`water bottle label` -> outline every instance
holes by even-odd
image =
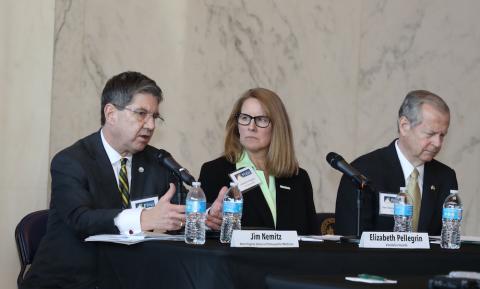
[[[205,213],[206,211],[206,201],[199,201],[187,200],[186,203],[186,213]]]
[[[453,220],[461,220],[462,218],[462,209],[458,208],[443,208],[442,218],[444,219]]]
[[[412,216],[413,214],[413,206],[411,205],[399,204],[395,204],[394,207],[394,215],[399,216]]]
[[[241,201],[225,201],[223,204],[223,212],[226,213],[242,213],[243,206],[243,202]]]

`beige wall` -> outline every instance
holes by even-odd
[[[19,220],[28,212],[46,208],[47,202],[50,132],[50,116],[53,54],[54,0],[35,1],[19,0],[0,1],[0,109],[0,165],[0,195],[2,199],[0,206],[1,215],[0,222],[1,237],[0,274],[0,288],[16,288],[16,278],[19,271],[19,263],[14,238],[14,229]]]
[[[478,1],[338,1],[303,0],[300,4],[288,0],[236,1],[169,1],[165,0],[123,1],[75,1],[57,0],[56,15],[56,41],[52,105],[52,133],[50,150],[52,154],[99,127],[99,95],[106,79],[124,70],[139,70],[154,78],[164,90],[166,101],[160,106],[167,122],[158,129],[152,143],[168,150],[197,176],[202,163],[221,154],[224,124],[235,99],[248,88],[262,86],[276,90],[284,101],[291,117],[297,152],[301,165],[309,172],[314,188],[317,211],[333,211],[340,174],[325,163],[325,155],[332,150],[340,153],[348,160],[389,143],[396,137],[396,114],[401,101],[408,91],[419,88],[432,90],[445,98],[452,110],[451,128],[444,148],[438,158],[456,169],[466,210],[463,232],[467,234],[480,234],[478,219],[480,180],[475,174],[480,164],[479,125],[480,116],[475,110],[480,104],[479,96],[480,56],[477,49],[480,45],[479,20],[475,13],[480,7]]]
[[[329,167],[324,160],[327,152],[336,151],[348,160],[388,143],[396,136],[395,115],[402,99],[409,90],[422,88],[432,90],[445,98],[452,110],[451,128],[444,149],[438,158],[456,169],[466,213],[463,228],[465,234],[480,234],[478,219],[480,180],[476,175],[480,162],[480,116],[477,112],[480,102],[480,61],[479,2],[475,0],[377,1],[302,0],[301,4],[287,0],[204,1],[168,0],[119,1],[67,0],[44,1],[11,1],[1,6],[2,52],[0,125],[2,157],[1,191],[6,200],[1,207],[5,217],[0,221],[6,235],[2,248],[1,267],[10,288],[18,266],[13,240],[13,228],[21,216],[30,211],[47,206],[48,162],[55,153],[99,127],[99,95],[106,79],[124,70],[138,70],[154,78],[164,90],[166,100],[160,107],[167,121],[156,133],[153,144],[168,150],[197,176],[202,163],[221,154],[224,123],[235,99],[249,87],[262,86],[276,90],[284,101],[290,114],[300,163],[309,172],[314,188],[317,211],[333,211],[337,186],[340,174]],[[20,83],[21,79],[29,79],[27,84]]]

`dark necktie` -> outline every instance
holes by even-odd
[[[121,161],[121,168],[119,172],[119,190],[121,195],[122,203],[122,207],[125,209],[130,207],[129,194],[129,186],[128,179],[127,166],[126,166],[128,159],[126,158],[122,158]]]

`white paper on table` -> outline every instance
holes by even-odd
[[[474,244],[480,244],[480,236],[461,236],[461,242],[469,243]],[[439,244],[440,244],[441,238],[441,236],[430,236],[430,243]]]
[[[339,241],[341,237],[340,235],[301,235],[303,236],[299,236],[299,240],[302,241],[318,242],[329,241]]]
[[[174,241],[184,241],[184,235],[171,235],[162,233],[148,232],[141,232],[143,233],[132,235],[110,234],[103,234],[90,236],[84,240],[90,242],[108,242],[129,245],[147,241],[161,240]]]
[[[320,238],[319,237],[321,236],[309,235],[305,236],[299,235],[298,238],[299,241],[316,242],[324,242],[324,240]]]
[[[480,244],[480,236],[461,236],[461,241],[464,242]]]
[[[480,280],[480,272],[464,271],[451,271],[450,273],[449,271],[448,277],[457,278],[463,278]]]

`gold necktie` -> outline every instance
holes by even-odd
[[[119,172],[119,190],[121,195],[122,203],[122,207],[125,209],[130,207],[129,194],[129,187],[127,169],[126,164],[128,159],[126,158],[122,158],[121,161],[121,168]]]
[[[419,173],[417,169],[415,167],[414,169],[409,177],[408,182],[407,189],[408,193],[411,197],[413,202],[413,215],[412,222],[413,232],[417,232],[418,228],[418,224],[421,206],[421,198],[420,189],[418,183],[418,177]]]

